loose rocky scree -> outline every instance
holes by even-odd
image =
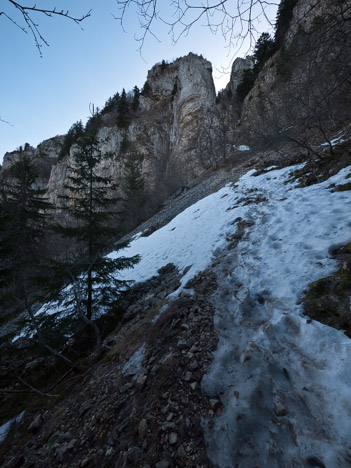
[[[57,404],[44,400],[28,409],[22,423],[13,428],[0,457],[1,465],[8,468],[23,467],[118,467],[128,466],[166,468],[171,467],[207,467],[212,465],[207,458],[201,425],[201,417],[210,421],[222,412],[219,399],[209,398],[201,394],[200,385],[201,379],[212,359],[212,355],[217,343],[217,337],[213,327],[213,308],[209,298],[217,287],[215,274],[209,270],[201,273],[187,285],[189,292],[182,292],[178,298],[168,302],[167,297],[179,284],[180,273],[172,266],[168,266],[160,270],[160,276],[153,278],[140,287],[139,295],[124,317],[124,324],[120,330],[106,339],[105,344],[108,349],[103,358],[62,390],[66,393]],[[129,367],[125,364],[139,349],[140,355],[139,365]]]

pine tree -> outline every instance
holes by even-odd
[[[139,107],[139,103],[140,91],[138,87],[136,85],[133,89],[133,96],[132,107],[133,111],[136,111]]]
[[[141,92],[141,96],[142,95],[146,97],[150,97],[150,96],[152,92],[151,87],[148,81],[147,80],[144,84],[143,88]]]
[[[293,11],[297,3],[297,0],[282,0],[279,5],[278,8],[275,26],[275,42],[277,47],[281,47],[283,42],[284,37],[289,27],[291,21],[293,17]]]
[[[0,282],[1,286],[8,286],[12,292],[16,292],[17,300],[23,300],[24,296],[29,294],[33,281],[32,275],[41,258],[43,248],[42,244],[47,216],[45,212],[51,208],[50,204],[43,198],[44,191],[36,187],[38,172],[30,158],[22,152],[19,160],[10,167],[7,180],[4,182],[1,195],[0,215],[2,223],[0,233],[1,241],[0,258]]]
[[[117,108],[118,109],[117,126],[120,128],[128,128],[130,122],[129,109],[129,105],[125,89],[123,89],[122,92]]]
[[[124,178],[121,186],[124,194],[124,204],[127,214],[126,218],[129,218],[130,224],[138,224],[144,219],[144,213],[145,203],[147,196],[145,188],[145,179],[142,173],[141,166],[142,155],[133,148],[128,154],[125,162],[124,171]]]
[[[64,208],[74,223],[70,222],[68,226],[56,226],[56,231],[64,237],[74,241],[77,247],[75,255],[55,263],[54,267],[59,278],[66,278],[67,288],[62,288],[62,283],[58,283],[57,287],[53,289],[53,299],[56,295],[60,305],[73,307],[82,320],[94,327],[99,345],[99,335],[96,325],[92,320],[96,315],[106,307],[110,306],[117,297],[120,291],[127,283],[116,278],[116,271],[132,267],[138,261],[138,257],[121,257],[113,258],[104,256],[111,244],[116,238],[117,232],[109,223],[116,213],[111,208],[119,201],[111,196],[111,192],[116,191],[116,186],[112,183],[111,178],[98,175],[98,167],[102,159],[109,156],[101,152],[99,139],[93,132],[81,138],[73,154],[68,181],[65,187],[68,192],[68,196],[62,197]],[[119,245],[120,249],[126,245]]]
[[[68,155],[71,147],[84,133],[84,128],[81,120],[73,124],[70,128],[65,136],[62,148],[61,149],[59,155],[59,159],[61,159],[65,156]]]
[[[266,61],[270,58],[277,49],[275,42],[268,33],[262,33],[257,42],[255,46],[254,55],[255,63],[255,67],[257,70],[257,74],[261,70]]]

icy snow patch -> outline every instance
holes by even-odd
[[[128,280],[133,280],[137,282],[142,282],[157,274],[159,269],[169,263],[173,263],[181,272],[191,265],[181,280],[182,285],[178,292],[190,279],[209,265],[215,253],[222,250],[227,243],[226,233],[232,229],[231,224],[234,219],[232,209],[237,199],[237,195],[230,186],[226,186],[217,192],[201,200],[181,213],[168,224],[154,232],[150,236],[133,239],[129,246],[122,250],[108,254],[112,258],[121,255],[126,256],[141,255],[141,260],[133,269],[119,272],[119,277]]]
[[[311,465],[313,460],[321,464],[312,466],[341,467],[350,466],[351,402],[351,341],[342,332],[316,322],[308,324],[297,301],[310,283],[333,272],[336,268],[336,263],[329,253],[331,247],[351,241],[351,201],[349,192],[331,192],[328,186],[342,183],[350,170],[351,165],[321,184],[300,188],[289,181],[290,171],[302,166],[273,171],[253,178],[252,171],[241,178],[236,189],[239,197],[244,197],[250,189],[267,201],[247,207],[240,204],[232,210],[232,215],[253,222],[248,238],[240,242],[234,251],[229,251],[223,264],[214,268],[220,285],[212,301],[216,308],[215,325],[219,334],[219,343],[210,370],[203,380],[202,387],[207,394],[221,399],[223,406],[222,415],[213,419],[213,428],[203,421],[209,456],[215,466],[223,468],[261,466],[274,467]],[[277,403],[282,405],[286,416],[276,414]]]
[[[245,145],[239,145],[237,149],[240,151],[249,151],[252,149],[249,146]]]
[[[144,343],[143,345],[139,347],[125,364],[122,370],[123,377],[124,376],[128,376],[135,375],[139,374],[142,369],[142,362],[145,356],[145,352],[146,348]]]
[[[0,443],[2,443],[6,438],[10,430],[13,423],[15,423],[20,422],[24,414],[24,411],[17,416],[11,419],[1,426],[0,427]]]
[[[321,146],[329,146],[331,143],[331,146],[335,146],[344,142],[345,140],[341,137],[345,136],[343,134],[331,140],[329,144],[329,142],[322,143]]]

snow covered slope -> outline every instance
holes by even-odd
[[[325,182],[300,189],[295,182],[289,181],[294,167],[270,171],[255,178],[253,171],[242,177],[235,187],[228,186],[187,209],[166,226],[147,237],[137,237],[122,254],[140,254],[143,260],[126,277],[139,281],[149,278],[163,265],[172,262],[181,270],[190,267],[182,280],[182,286],[199,271],[211,265],[218,277],[219,288],[211,300],[216,308],[215,322],[220,338],[214,361],[202,384],[204,392],[222,399],[223,412],[210,427],[203,421],[210,458],[216,466],[224,468],[262,466],[271,467],[310,466],[342,467],[351,465],[351,369],[351,341],[341,332],[315,322],[307,323],[297,302],[308,284],[333,272],[337,267],[329,252],[331,247],[351,241],[351,191],[332,192],[329,185],[343,183],[351,172],[351,166]],[[245,236],[234,249],[226,249],[241,220],[253,223]]]

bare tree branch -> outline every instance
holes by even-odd
[[[269,6],[279,6],[280,0],[204,0],[200,2],[185,0],[169,0],[167,7],[167,13],[160,13],[160,2],[156,0],[116,0],[119,13],[117,17],[123,27],[125,18],[129,10],[134,10],[139,20],[141,34],[135,38],[141,43],[140,48],[142,48],[147,37],[151,35],[157,39],[154,30],[154,25],[158,20],[169,26],[169,33],[174,44],[181,38],[188,35],[191,29],[197,24],[205,26],[214,34],[221,33],[228,47],[241,47],[245,39],[249,38],[250,46],[255,43],[258,34],[257,27],[261,20],[265,19],[271,26],[274,22],[267,10]]]
[[[42,53],[41,49],[43,45],[49,46],[49,44],[40,31],[39,26],[35,19],[35,15],[37,14],[51,18],[56,17],[62,17],[71,21],[79,25],[87,18],[91,16],[91,10],[81,16],[74,16],[70,14],[69,10],[60,10],[55,7],[52,9],[46,9],[38,8],[35,4],[31,6],[22,5],[24,3],[11,0],[6,1],[15,8],[15,10],[20,16],[24,23],[22,26],[14,17],[15,11],[13,14],[4,10],[0,10],[0,16],[4,16],[6,18],[23,32],[27,34],[30,33],[38,50],[41,57],[42,57]]]
[[[41,391],[34,387],[30,384],[24,380],[18,375],[17,370],[15,370],[15,373],[18,380],[25,386],[30,389],[31,393],[36,393],[40,395],[40,396],[53,397],[57,397],[60,395],[53,395],[46,393],[41,392]]]
[[[12,126],[14,125],[9,122],[5,120],[0,117],[0,122],[5,123],[11,126]]]

